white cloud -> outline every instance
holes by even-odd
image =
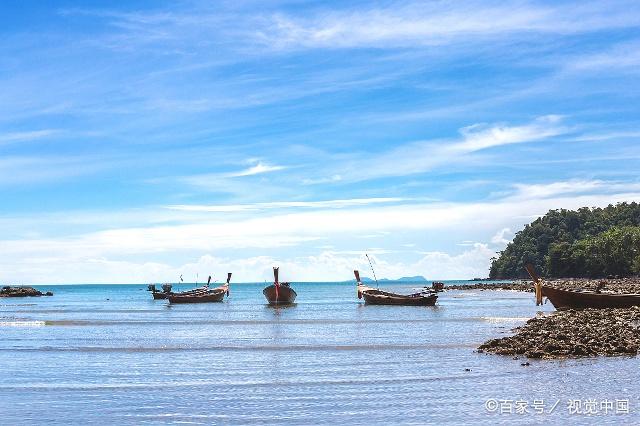
[[[628,12],[638,7],[632,2],[625,1],[605,4],[593,3],[546,5],[518,2],[441,1],[433,2],[395,3],[385,8],[371,8],[367,10],[345,10],[319,12],[310,18],[279,14],[272,17],[271,25],[257,31],[264,43],[277,48],[329,48],[376,47],[440,45],[460,41],[482,41],[492,37],[532,33],[551,34],[571,34],[596,31],[606,28],[620,28],[637,26],[639,22],[636,14]]]
[[[503,228],[495,234],[491,239],[491,243],[498,246],[506,246],[510,242],[514,235],[510,228]]]
[[[270,202],[233,205],[174,205],[166,206],[166,208],[172,210],[196,212],[236,212],[275,209],[303,208],[316,209],[322,208],[327,209],[341,208],[374,204],[396,203],[408,200],[402,198],[392,197],[382,197],[380,198],[342,199],[337,200],[311,201]]]
[[[231,265],[240,265],[243,260],[256,258],[237,253],[254,252],[271,254],[266,264],[286,260],[289,269],[305,279],[325,280],[336,279],[345,272],[336,266],[354,268],[353,254],[367,250],[367,241],[384,242],[384,254],[376,255],[380,276],[397,276],[420,274],[441,278],[467,278],[486,275],[486,267],[493,252],[485,243],[475,243],[473,249],[460,253],[438,250],[435,241],[459,241],[472,236],[477,241],[505,242],[507,233],[505,228],[518,229],[533,218],[555,208],[575,209],[584,206],[602,206],[621,201],[640,201],[640,188],[632,183],[626,191],[622,183],[610,183],[616,191],[607,191],[607,182],[600,182],[596,193],[566,193],[564,189],[555,196],[549,196],[553,191],[540,188],[529,193],[529,197],[509,196],[491,201],[463,203],[419,203],[388,205],[384,203],[335,209],[323,208],[313,211],[295,211],[285,214],[278,212],[271,214],[260,213],[248,218],[239,218],[233,215],[196,223],[116,229],[55,238],[40,237],[29,239],[0,241],[0,281],[41,282],[91,282],[98,275],[103,282],[131,282],[132,278],[123,279],[127,267],[132,274],[150,270],[165,274],[182,269],[183,265],[157,261],[164,258],[198,258],[208,254],[234,252],[224,261]],[[424,254],[422,263],[409,263],[394,253],[394,247],[401,248],[403,243],[432,247],[436,250]],[[334,246],[331,252],[316,256],[297,257],[298,251],[319,245],[318,241]],[[249,281],[261,280],[261,276],[247,268],[242,280]],[[106,265],[122,265],[122,271],[110,273],[102,267]],[[551,188],[566,187],[561,183],[546,184]],[[363,235],[372,235],[379,240],[357,238]],[[131,260],[139,257],[146,259],[138,264]]]
[[[338,166],[338,170],[329,170],[328,174],[339,173],[345,181],[360,181],[384,177],[409,175],[423,173],[442,166],[447,166],[454,162],[459,162],[471,154],[492,148],[509,145],[543,141],[553,137],[569,133],[571,129],[561,124],[561,117],[556,115],[547,115],[535,119],[527,124],[517,126],[476,124],[461,129],[461,138],[450,140],[439,140],[421,141],[405,144],[397,148],[375,155],[367,155],[366,160],[356,159],[344,163]]]
[[[0,157],[0,187],[19,184],[30,184],[68,179],[83,175],[95,173],[102,171],[111,165],[106,161],[88,157],[76,156],[54,156],[15,155]]]
[[[561,117],[557,115],[548,115],[539,117],[529,124],[520,126],[511,126],[499,125],[488,127],[485,125],[475,125],[466,127],[461,130],[464,140],[450,146],[451,150],[464,153],[473,152],[498,146],[521,143],[536,141],[559,135],[568,132],[567,128],[559,125]]]
[[[56,134],[59,130],[51,129],[42,129],[44,130],[25,131],[19,132],[15,132],[0,134],[0,144],[6,144],[15,142],[19,142],[35,140],[45,138]]]
[[[424,257],[417,262],[412,268],[416,273],[432,279],[468,279],[476,277],[487,277],[491,258],[497,253],[485,244],[479,243],[475,243],[471,249],[457,255],[453,255],[442,252],[433,252],[425,253]]]
[[[258,163],[244,170],[236,172],[229,173],[224,176],[229,177],[241,177],[273,172],[285,169],[286,167],[282,166],[270,165],[262,162],[258,162]]]
[[[603,69],[608,70],[629,70],[632,72],[637,73],[640,62],[640,42],[635,41],[631,42],[627,42],[616,45],[605,51],[579,56],[567,61],[564,67],[564,72],[579,72],[592,71],[601,72]]]
[[[626,182],[614,182],[598,180],[576,180],[563,181],[541,184],[515,184],[512,186],[516,189],[516,193],[512,195],[511,199],[536,199],[549,198],[573,194],[598,193],[608,193],[631,192],[640,191],[640,183]]]

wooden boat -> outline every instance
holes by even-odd
[[[263,293],[270,305],[283,305],[294,304],[297,294],[294,289],[290,287],[290,283],[286,282],[280,283],[278,279],[279,270],[278,266],[273,268],[274,274],[274,284],[263,289]]]
[[[365,304],[376,305],[420,306],[434,306],[438,297],[435,293],[418,293],[407,295],[402,295],[383,291],[364,285],[360,279],[359,271],[355,270],[354,273],[356,279],[358,298],[360,299],[364,298]]]
[[[151,291],[154,300],[158,300],[167,299],[170,294],[172,294],[171,289],[172,291],[172,284],[163,284],[162,287],[162,291],[158,291],[156,288],[155,284],[150,284],[148,287],[148,291]]]
[[[170,293],[166,293],[158,291],[156,291],[152,293],[152,295],[154,300],[158,300],[167,299]]]
[[[627,308],[635,306],[640,306],[640,294],[627,294],[601,292],[600,288],[595,291],[581,290],[568,290],[556,288],[548,285],[544,285],[542,280],[535,272],[532,265],[528,264],[525,268],[533,280],[536,290],[537,304],[542,304],[542,296],[546,297],[553,305],[556,309],[561,310],[565,309],[604,308]]]
[[[635,306],[640,306],[640,294],[628,294],[606,293],[594,291],[574,291],[555,288],[550,286],[541,285],[542,295],[548,298],[556,309],[560,310],[565,309],[604,308],[627,308]]]
[[[202,303],[223,302],[225,294],[229,296],[229,285],[232,274],[228,273],[227,281],[224,285],[211,289],[208,288],[211,278],[210,276],[206,288],[200,288],[179,293],[173,293],[168,296],[169,302],[173,304],[188,303]]]
[[[445,286],[443,282],[435,281],[432,283],[431,289],[436,292],[439,292],[444,291],[444,286]]]

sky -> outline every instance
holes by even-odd
[[[640,201],[640,3],[636,1],[284,1],[6,1],[0,8],[0,284],[129,283],[176,281],[181,274],[189,281],[210,275],[220,282],[231,271],[236,282],[259,282],[272,279],[271,267],[279,265],[282,279],[294,281],[344,281],[351,279],[353,269],[369,270],[365,252],[372,257],[378,278],[422,275],[428,279],[464,279],[487,276],[490,261],[525,225],[551,209],[602,206],[623,201]]]

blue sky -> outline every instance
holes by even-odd
[[[231,270],[239,282],[269,279],[272,265],[280,265],[285,280],[349,280],[352,268],[366,269],[365,251],[374,256],[379,276],[396,277],[419,274],[435,280],[487,276],[489,261],[523,225],[552,208],[608,205],[622,200],[640,200],[639,159],[640,6],[637,2],[433,1],[324,2],[247,0],[210,2],[189,1],[75,2],[8,1],[0,5],[0,230],[0,282],[34,283],[131,282],[172,281],[180,274],[221,277]]]

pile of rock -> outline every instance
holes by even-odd
[[[41,296],[51,296],[54,294],[49,291],[44,293],[32,287],[21,287],[9,286],[5,286],[0,289],[0,297],[18,297]]]
[[[544,283],[557,288],[571,290],[595,290],[599,288],[604,291],[620,293],[640,293],[640,278],[591,279],[581,278],[575,278],[571,279],[552,279],[544,280]],[[447,285],[445,289],[452,290],[509,290],[529,292],[533,292],[533,280],[519,280],[517,281],[493,282],[487,282],[468,284]]]
[[[511,290],[518,291],[533,292],[533,285],[531,281],[510,281],[506,282],[483,283],[446,285],[446,290]]]
[[[514,329],[516,335],[487,341],[479,347],[478,352],[489,352],[502,355],[523,355],[529,358],[552,358],[631,355],[636,355],[640,346],[640,306],[627,309],[593,309],[558,311],[550,315],[531,319],[523,326]]]

